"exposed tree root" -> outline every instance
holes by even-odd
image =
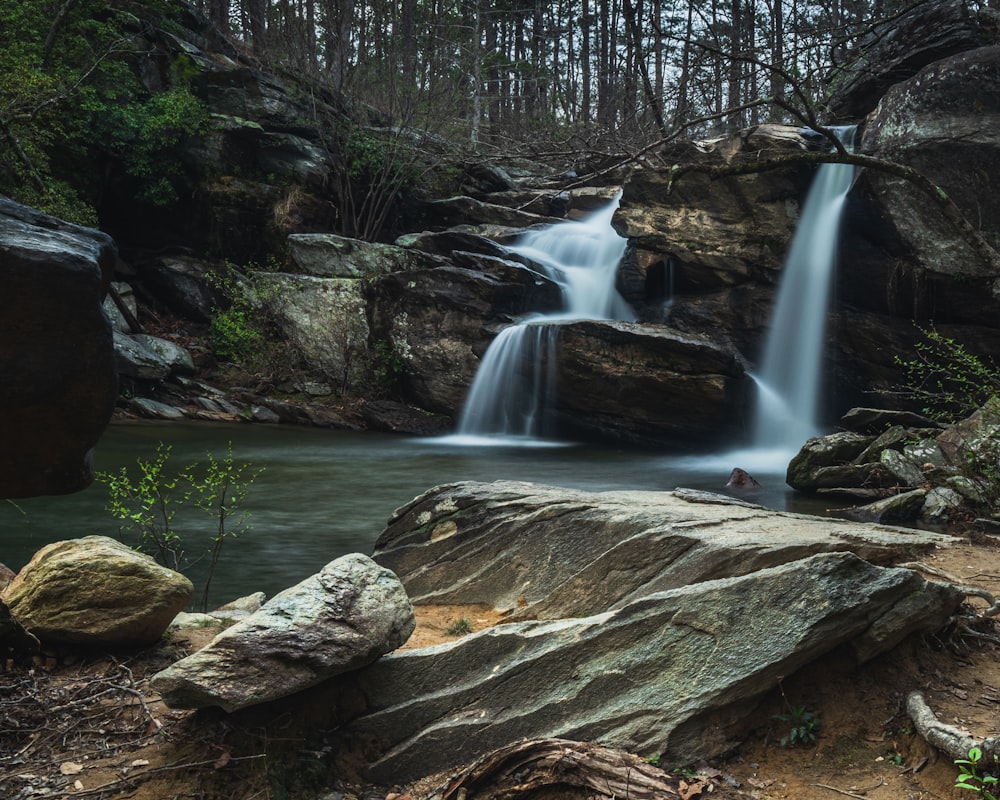
[[[930,708],[922,692],[914,691],[908,694],[906,708],[917,732],[930,744],[953,760],[967,758],[970,750],[975,746],[983,751],[983,763],[993,763],[995,758],[1000,752],[1000,737],[992,737],[979,741],[966,732],[954,726],[941,722]]]
[[[432,800],[515,800],[529,797],[544,788],[578,789],[589,797],[628,798],[632,800],[652,800],[665,797],[679,797],[683,799],[698,796],[705,788],[711,791],[709,778],[673,776],[637,756],[587,743],[558,739],[542,739],[521,742],[491,753],[453,779],[444,787],[431,795]]]

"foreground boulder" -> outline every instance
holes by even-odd
[[[89,536],[78,539],[58,542],[42,547],[0,595],[1,599],[19,625],[45,643],[111,647],[143,646],[155,643],[190,599],[194,587],[187,578],[158,564],[150,557],[135,551],[118,541],[102,536]]]
[[[650,594],[615,610],[581,618],[502,625],[451,644],[391,655],[360,673],[343,690],[359,690],[368,701],[367,711],[343,730],[345,738],[375,742],[379,756],[368,769],[371,780],[395,784],[454,767],[526,737],[555,736],[589,741],[638,753],[660,754],[671,763],[688,763],[730,750],[757,698],[801,666],[841,646],[860,662],[888,649],[912,631],[938,629],[962,600],[962,592],[948,585],[929,583],[910,570],[876,567],[848,553],[818,555],[743,576],[707,582]]]
[[[415,625],[412,608],[397,577],[362,554],[352,554],[329,563],[319,573],[276,595],[256,612],[219,634],[208,646],[155,675],[151,683],[169,706],[180,708],[217,706],[229,712],[284,697],[309,687],[339,673],[356,669],[405,643]]]
[[[104,233],[58,220],[0,197],[0,371],[3,387],[3,422],[0,426],[0,497],[14,498],[74,492],[87,487],[93,480],[92,450],[111,417],[117,393],[117,386],[111,326],[101,307],[117,254],[113,241]]]
[[[376,543],[374,559],[393,570],[401,579],[415,604],[486,604],[509,612],[512,618],[551,619],[602,613],[653,593],[703,581],[746,574],[817,553],[849,550],[880,565],[948,541],[948,536],[775,512],[750,504],[700,492],[615,491],[595,493],[513,481],[489,483],[467,482],[436,487],[397,511]]]

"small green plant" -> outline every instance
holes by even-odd
[[[820,723],[818,718],[813,712],[809,711],[803,706],[798,706],[790,709],[787,713],[775,714],[773,718],[789,724],[789,731],[778,741],[781,747],[792,747],[800,745],[806,745],[815,743]]]
[[[472,632],[472,625],[467,617],[462,617],[447,628],[446,633],[451,636],[463,636]]]
[[[966,416],[1000,393],[1000,369],[992,361],[983,359],[971,353],[959,342],[942,334],[933,327],[925,328],[917,326],[924,338],[915,345],[916,356],[910,360],[895,356],[895,363],[903,369],[906,375],[906,383],[901,389],[901,393],[922,403],[924,413],[934,418],[947,422]]]
[[[974,747],[969,750],[968,759],[958,759],[954,762],[960,771],[955,784],[957,788],[970,790],[976,793],[986,800],[997,800],[996,792],[998,777],[981,773],[980,763],[983,757],[982,749]]]
[[[107,485],[109,494],[106,510],[121,521],[120,531],[124,542],[130,532],[135,536],[134,548],[153,556],[163,565],[179,572],[184,559],[181,537],[174,531],[173,522],[177,510],[178,500],[174,495],[179,478],[168,476],[165,470],[172,448],[160,441],[153,459],[136,458],[139,474],[135,480],[124,466],[116,473],[98,472],[97,479]]]
[[[207,611],[211,581],[220,559],[225,541],[239,537],[250,529],[250,514],[242,506],[251,486],[263,469],[234,461],[231,441],[224,457],[218,459],[209,452],[205,466],[189,465],[176,472],[167,470],[172,447],[160,442],[153,458],[136,460],[138,475],[134,478],[124,466],[117,473],[99,472],[96,478],[107,485],[109,494],[106,509],[121,522],[120,533],[123,542],[132,540],[134,548],[153,556],[162,564],[176,571],[184,571],[208,556],[208,563],[199,606],[202,611]],[[184,538],[175,526],[177,513],[193,507],[209,514],[214,523],[208,546],[193,559],[186,556],[186,550],[196,546],[190,537]]]
[[[232,442],[228,442],[225,456],[218,460],[209,452],[207,456],[208,462],[201,471],[193,465],[185,468],[180,477],[191,486],[194,505],[209,514],[216,522],[209,550],[209,561],[200,604],[202,611],[207,610],[211,580],[220,559],[224,543],[228,539],[235,539],[250,530],[250,514],[242,505],[254,481],[262,473],[262,468],[253,469],[249,463],[236,463],[233,456]]]

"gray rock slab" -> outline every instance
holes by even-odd
[[[350,554],[329,563],[319,573],[276,595],[256,612],[219,634],[203,649],[179,661],[153,676],[152,685],[172,708],[193,708],[215,706],[231,711],[289,696],[342,672],[354,670],[403,645],[415,626],[412,608],[397,577],[362,554]]]
[[[509,611],[513,617],[551,619],[605,612],[648,594],[706,580],[741,575],[822,552],[849,551],[875,563],[885,564],[950,541],[949,537],[927,532],[773,511],[708,493],[637,491],[586,492],[523,482],[501,481],[493,483],[465,482],[436,487],[396,511],[376,543],[373,558],[397,573],[415,604],[481,603]]]
[[[929,583],[911,570],[876,567],[848,553],[818,555],[748,575],[702,583],[644,597],[617,610],[582,618],[505,624],[446,645],[393,654],[354,676],[369,710],[344,728],[344,737],[376,742],[378,754],[367,776],[376,782],[398,783],[462,764],[522,738],[559,737],[590,741],[639,753],[662,754],[673,763],[686,763],[731,749],[755,698],[776,686],[778,679],[837,647],[848,647],[860,661],[892,647],[912,631],[939,628],[962,600],[961,592],[945,584]]]

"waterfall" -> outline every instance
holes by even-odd
[[[553,314],[531,316],[503,330],[489,346],[475,375],[459,421],[457,433],[462,437],[494,437],[504,441],[513,437],[530,439],[546,434],[546,412],[555,398],[556,354],[559,323],[578,319],[635,319],[632,311],[614,287],[617,268],[626,246],[626,240],[616,234],[610,222],[619,204],[617,197],[612,203],[581,220],[548,226],[524,235],[508,249],[537,263],[544,274],[559,285],[562,293],[563,309]]]
[[[841,164],[824,164],[819,168],[808,193],[785,263],[760,370],[756,377],[758,392],[753,444],[756,449],[796,452],[807,439],[819,433],[819,405],[825,324],[842,209],[853,178],[853,166]],[[840,139],[849,147],[853,144],[855,126],[834,129]]]

